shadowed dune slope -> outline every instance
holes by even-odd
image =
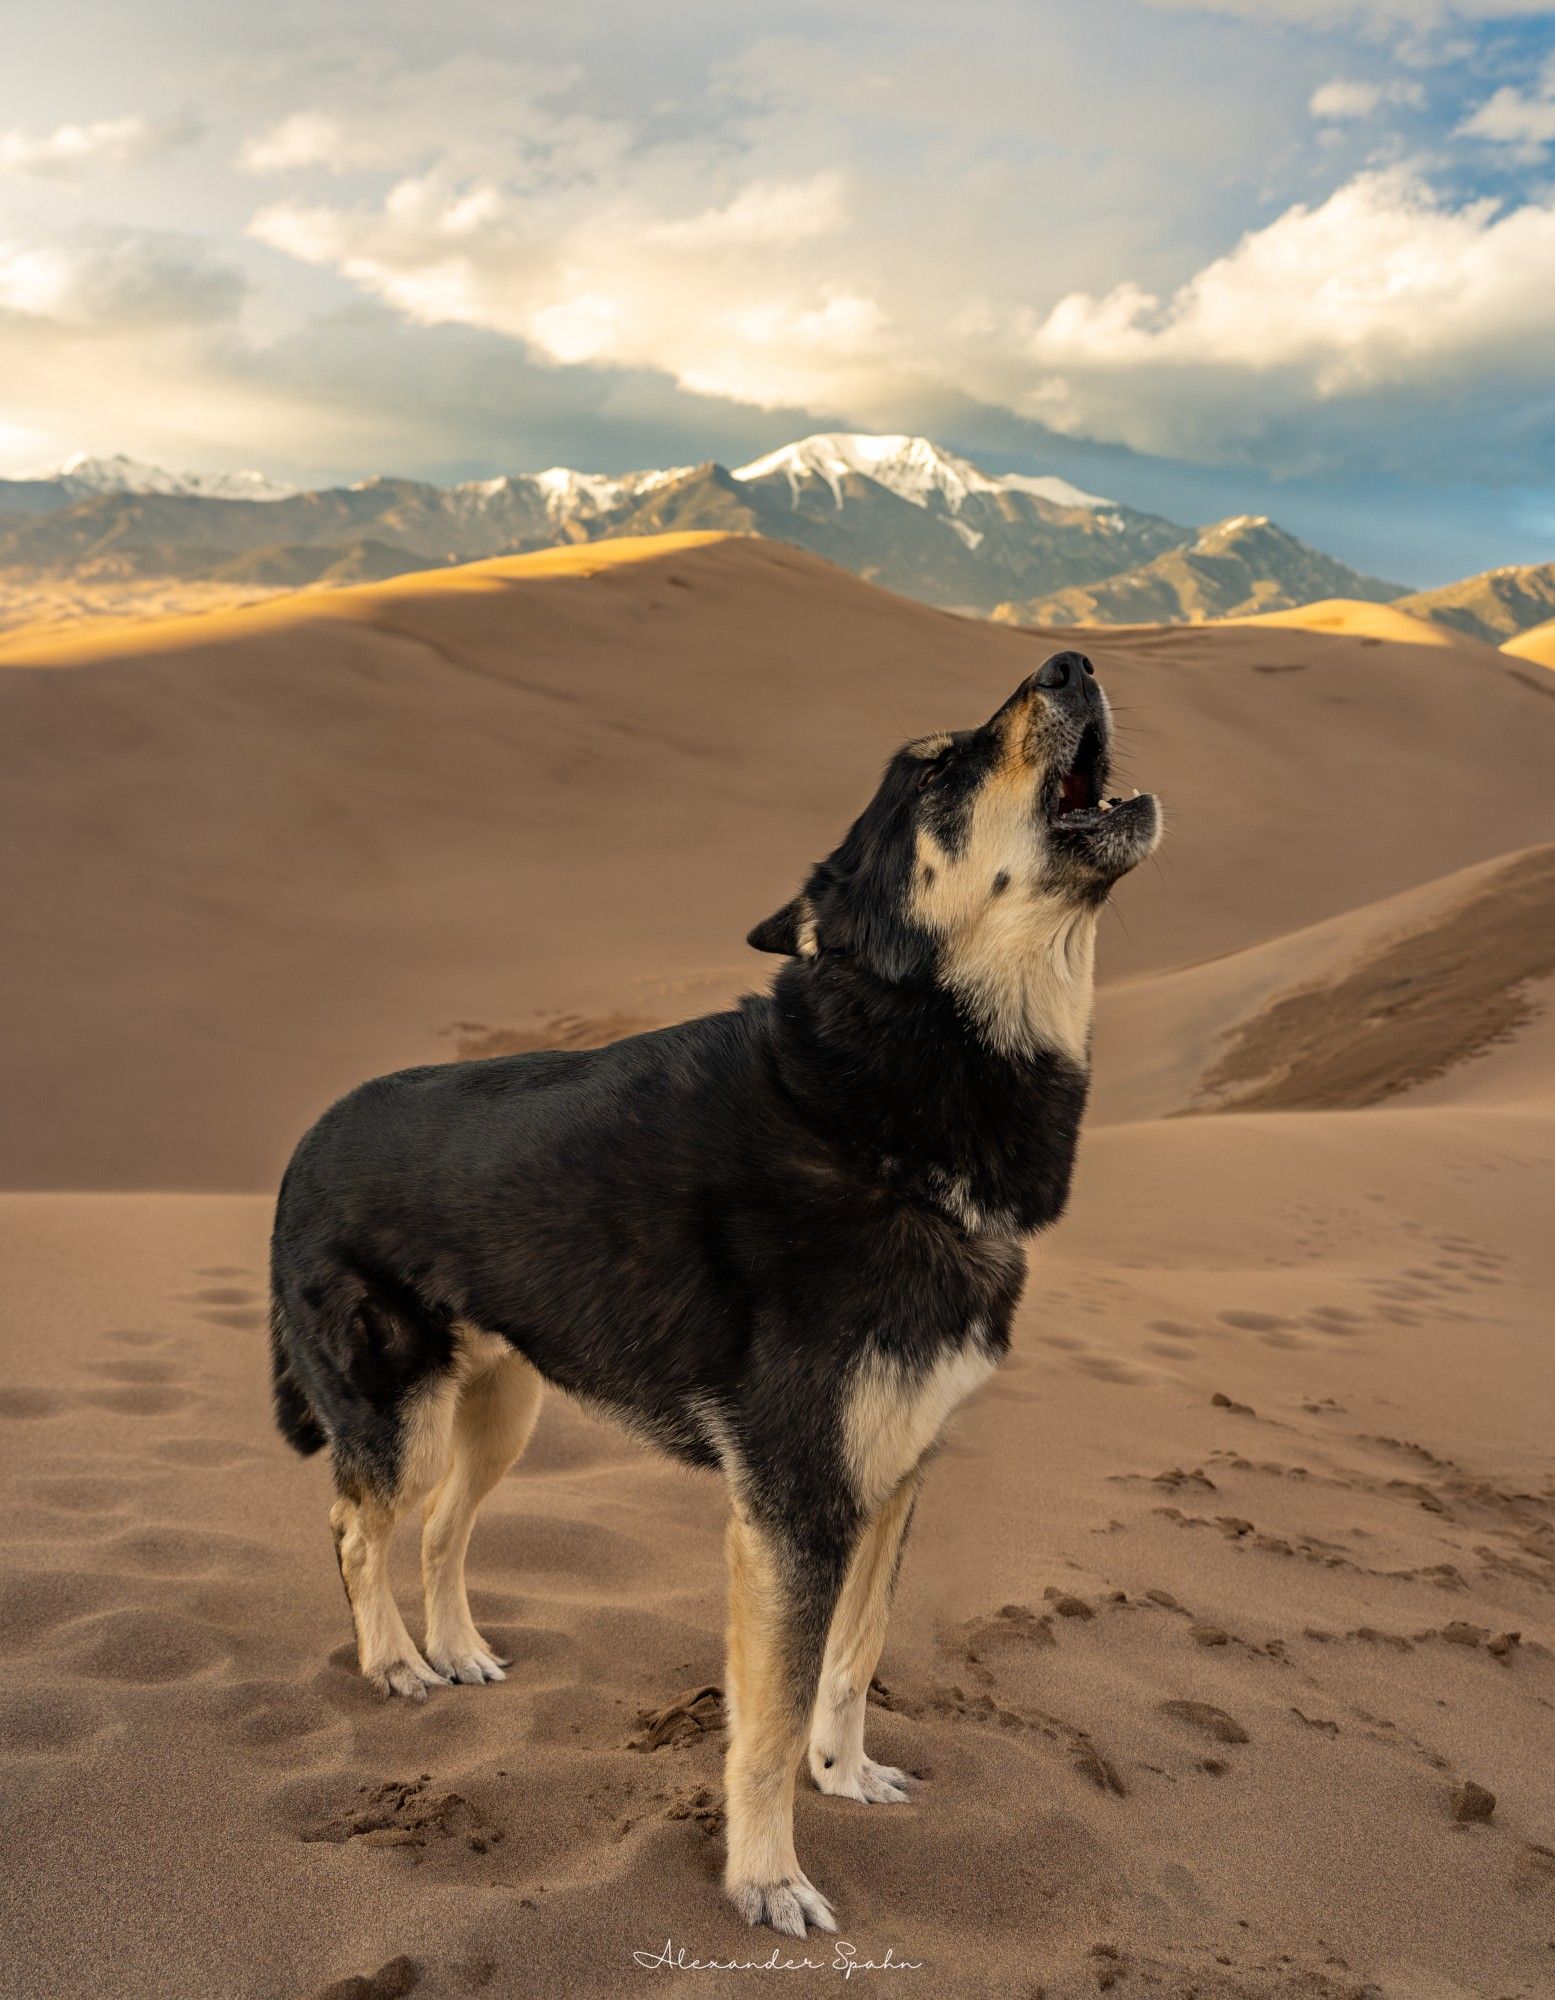
[[[0,1136],[0,1185],[265,1188],[302,1125],[361,1075],[451,1052],[457,1041],[561,1016],[659,1021],[706,1009],[767,977],[740,940],[840,835],[897,739],[982,719],[1056,643],[1093,651],[1119,716],[1121,780],[1161,791],[1169,833],[1158,863],[1124,886],[1103,938],[1104,979],[1232,952],[1550,834],[1546,796],[1555,711],[1517,667],[1475,645],[1424,648],[1250,626],[1042,635],[955,617],[887,595],[800,551],[753,539],[694,536],[548,552],[204,617],[0,653],[0,827],[6,927],[0,1089],[12,1111]]]
[[[1351,1108],[1377,1103],[1479,1060],[1543,1012],[1542,984],[1555,973],[1555,848],[1543,846],[1474,866],[1247,949],[1167,973],[1135,975],[1104,989],[1098,1010],[1092,1116],[1112,1122],[1206,1110]]]

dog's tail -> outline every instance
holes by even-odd
[[[278,1294],[273,1294],[270,1319],[274,1409],[277,1425],[284,1437],[302,1457],[313,1455],[327,1443],[328,1439],[302,1384],[293,1369],[289,1351],[285,1310]]]

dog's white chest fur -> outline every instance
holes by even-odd
[[[871,1348],[859,1360],[843,1414],[844,1448],[851,1482],[860,1505],[868,1512],[879,1506],[933,1446],[956,1408],[985,1381],[997,1364],[981,1321],[974,1321],[960,1345],[943,1349],[930,1363],[917,1365]]]

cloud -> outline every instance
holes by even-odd
[[[650,240],[666,247],[689,250],[719,249],[765,243],[791,243],[834,233],[845,221],[846,207],[841,175],[827,171],[804,181],[764,181],[752,183],[726,204],[677,221],[660,223],[649,229]]]
[[[1216,14],[1267,25],[1289,25],[1317,31],[1339,28],[1384,28],[1397,24],[1430,28],[1458,21],[1495,21],[1540,17],[1548,13],[1548,0],[1147,0],[1151,6],[1167,12]]]
[[[179,235],[144,232],[82,231],[67,239],[43,242],[0,240],[0,311],[84,332],[137,333],[150,329],[207,325],[234,317],[247,288],[242,274],[213,258],[203,246]]]
[[[137,115],[82,124],[64,123],[45,133],[35,133],[18,126],[0,132],[0,174],[22,177],[76,179],[88,174],[118,171],[190,143],[199,136],[200,127],[187,117],[153,120]]]
[[[905,380],[890,315],[868,287],[855,280],[849,256],[816,262],[817,242],[840,231],[847,211],[839,178],[825,174],[800,181],[754,181],[723,202],[682,216],[663,216],[626,195],[560,202],[494,186],[454,184],[437,175],[398,182],[376,209],[348,210],[324,204],[275,203],[254,217],[250,230],[260,241],[311,264],[333,268],[418,323],[470,325],[508,334],[555,363],[657,369],[691,392],[772,407],[787,404],[865,407]]]
[[[244,141],[239,157],[242,168],[255,174],[267,174],[318,166],[331,171],[345,171],[353,164],[356,147],[336,119],[320,112],[299,111]]]
[[[1529,160],[1536,159],[1555,142],[1555,57],[1545,67],[1535,92],[1531,94],[1510,85],[1500,88],[1459,125],[1454,136],[1477,138],[1510,150],[1515,156]]]
[[[634,137],[630,123],[592,110],[580,101],[585,80],[578,65],[511,61],[465,53],[433,65],[397,67],[358,58],[311,64],[319,78],[307,101],[243,140],[237,164],[249,174],[421,174],[433,170],[468,178],[497,177],[519,184],[564,183],[581,175],[593,177],[620,168]]]
[[[1424,91],[1419,83],[1408,80],[1379,83],[1338,77],[1321,86],[1311,95],[1308,108],[1314,118],[1329,122],[1366,119],[1384,104],[1397,104],[1418,108],[1424,104]]]
[[[1550,384],[1549,301],[1555,294],[1555,206],[1539,201],[1508,208],[1488,199],[1453,208],[1407,170],[1362,173],[1317,206],[1297,205],[1202,269],[1165,301],[1136,284],[1122,283],[1104,296],[1071,294],[1030,330],[1024,349],[1036,379],[1007,382],[1013,406],[1063,432],[1119,441],[1145,451],[1235,458],[1305,424],[1307,454],[1343,452],[1340,430],[1372,422],[1371,398],[1385,427],[1388,408],[1414,409],[1413,422],[1431,424],[1434,402],[1446,392],[1480,393],[1486,384],[1510,401],[1529,383]]]

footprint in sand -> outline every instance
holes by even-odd
[[[12,1386],[0,1388],[0,1418],[22,1421],[51,1417],[63,1413],[68,1407],[68,1399],[61,1393],[40,1387]]]
[[[113,1478],[66,1476],[34,1477],[23,1490],[52,1509],[72,1514],[107,1514],[120,1512],[135,1495],[135,1488],[128,1482]]]
[[[249,1332],[259,1331],[266,1325],[267,1315],[260,1308],[213,1309],[201,1315],[205,1325]]]
[[[172,1363],[154,1359],[127,1359],[118,1361],[107,1361],[88,1364],[90,1372],[120,1384],[166,1384],[176,1379],[178,1371]]]
[[[400,1955],[386,1962],[370,1975],[353,1974],[330,1982],[313,1993],[309,2000],[402,2000],[420,1985],[422,1967],[408,1956]],[[492,1961],[476,1961],[462,1969],[462,1983],[469,1991],[476,1991],[488,1984],[498,1968]]]
[[[1245,1744],[1251,1741],[1248,1731],[1223,1709],[1202,1701],[1182,1699],[1165,1701],[1159,1704],[1160,1712],[1183,1723],[1198,1733],[1224,1744]]]
[[[328,1730],[346,1727],[338,1712],[313,1689],[280,1680],[255,1680],[225,1691],[219,1709],[226,1737],[235,1744],[260,1748],[289,1745]]]
[[[245,1575],[276,1560],[272,1552],[260,1543],[217,1531],[166,1525],[145,1526],[120,1534],[105,1546],[113,1565],[149,1575],[175,1577],[218,1574],[227,1577]]]
[[[548,1519],[517,1512],[484,1514],[481,1523],[481,1557],[483,1564],[514,1576],[538,1572],[564,1579],[570,1588],[579,1577],[587,1577],[594,1588],[624,1583],[642,1574],[643,1548],[632,1536],[582,1519]]]
[[[228,1285],[206,1287],[183,1297],[189,1302],[205,1308],[199,1316],[205,1325],[244,1331],[258,1331],[267,1324],[268,1313],[260,1294],[251,1287]]]
[[[78,1398],[81,1403],[125,1416],[142,1417],[165,1415],[190,1405],[196,1400],[192,1392],[177,1387],[142,1384],[117,1388],[82,1392]]]
[[[1303,1348],[1309,1344],[1300,1336],[1300,1322],[1266,1312],[1247,1309],[1232,1309],[1220,1312],[1217,1316],[1219,1323],[1234,1330],[1256,1333],[1269,1345],[1285,1348]]]
[[[84,1691],[75,1689],[35,1688],[0,1695],[0,1751],[13,1755],[64,1755],[74,1753],[105,1726],[109,1718],[99,1702]]]
[[[0,1580],[0,1652],[31,1652],[52,1633],[126,1595],[123,1583],[117,1579],[48,1570],[13,1574]]]
[[[338,1785],[332,1785],[333,1803],[289,1812],[284,1801],[281,1809],[300,1842],[342,1845],[355,1841],[368,1848],[397,1847],[419,1850],[454,1840],[480,1853],[504,1839],[503,1830],[490,1817],[461,1793],[436,1788],[429,1772],[413,1780],[391,1779],[375,1785],[362,1783],[343,1796]]]
[[[226,1635],[213,1625],[177,1615],[143,1608],[125,1608],[85,1621],[72,1633],[68,1661],[72,1671],[90,1678],[145,1685],[192,1679],[232,1657]]]
[[[264,1455],[250,1446],[237,1441],[211,1437],[158,1440],[151,1448],[155,1456],[169,1463],[215,1469],[223,1468]]]

